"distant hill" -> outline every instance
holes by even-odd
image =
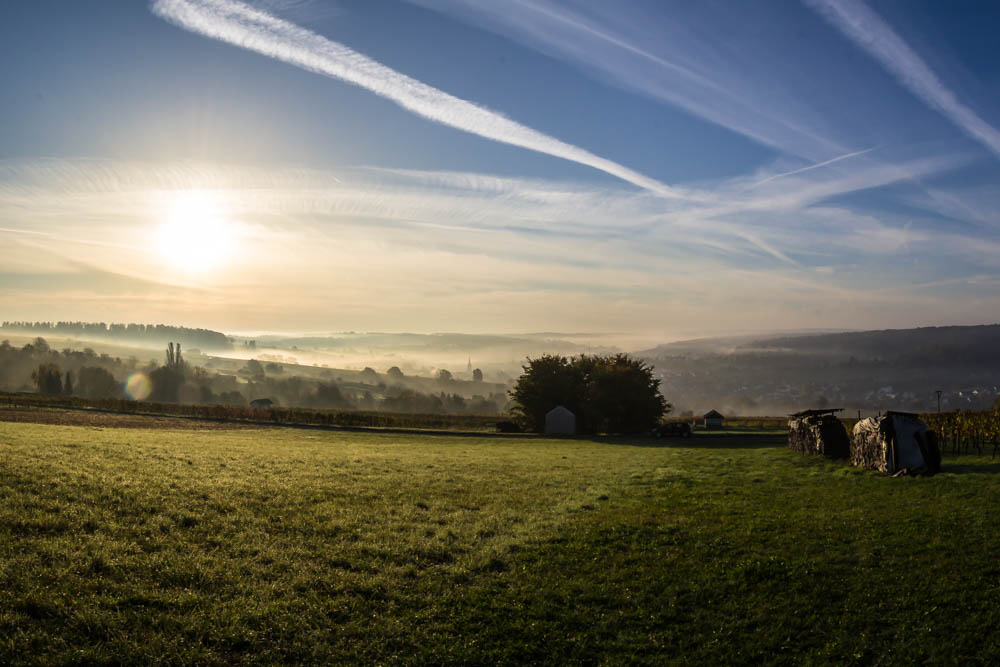
[[[294,346],[302,348],[333,349],[348,347],[389,348],[398,351],[406,351],[420,349],[475,351],[485,348],[504,346],[532,345],[537,343],[529,337],[444,333],[423,334],[413,333],[347,332],[325,336],[300,336],[262,335],[254,338],[259,346],[289,347]],[[564,341],[556,341],[560,345],[570,345]]]
[[[1000,323],[991,325],[927,327],[911,329],[865,331],[803,336],[790,336],[753,341],[739,346],[740,351],[783,351],[826,356],[853,356],[860,359],[910,360],[917,364],[921,361],[932,363],[980,362],[987,359],[994,361],[1000,360]]]
[[[794,339],[825,335],[835,335],[843,332],[839,330],[799,330],[793,331],[762,333],[745,333],[732,335],[707,337],[681,340],[659,345],[651,349],[636,351],[634,355],[645,357],[661,355],[720,353],[726,353],[735,351],[741,348],[750,347],[779,339]]]
[[[925,411],[937,408],[937,390],[942,391],[941,409],[982,409],[991,406],[1000,392],[1000,324],[972,326],[952,326],[873,331],[701,339],[663,345],[637,354],[655,366],[665,395],[681,410],[689,409],[696,412],[714,408],[741,414],[780,413],[811,407],[843,407],[853,410],[872,411],[890,409]]]

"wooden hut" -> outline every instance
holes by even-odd
[[[788,441],[789,448],[804,454],[818,454],[837,459],[847,459],[850,454],[850,441],[845,427],[836,415],[842,408],[832,409],[813,409],[801,411],[790,415]]]

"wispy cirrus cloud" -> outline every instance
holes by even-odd
[[[150,8],[158,16],[187,30],[283,61],[301,68],[362,87],[426,119],[495,141],[550,155],[597,169],[664,197],[675,198],[686,196],[681,191],[620,164],[540,132],[510,119],[499,113],[447,93],[392,69],[345,46],[294,24],[235,0],[154,0]]]
[[[158,216],[173,198],[190,190],[211,191],[224,200],[233,220],[247,223],[267,246],[322,236],[394,243],[404,237],[409,248],[423,246],[461,248],[461,253],[514,254],[549,264],[634,265],[637,256],[656,257],[655,262],[685,256],[696,263],[705,260],[704,253],[738,265],[772,258],[794,267],[814,250],[816,238],[850,236],[850,227],[813,211],[840,196],[900,182],[961,163],[955,158],[918,159],[891,165],[865,165],[838,172],[838,163],[796,173],[748,189],[749,177],[711,183],[712,202],[665,200],[649,192],[563,181],[491,176],[487,174],[373,168],[326,170],[218,165],[188,162],[150,164],[107,161],[59,161],[0,162],[0,217],[7,221],[0,235],[42,238],[65,245],[106,245],[79,235],[79,220],[89,220],[132,249],[141,248],[143,237],[132,238],[142,227],[161,224]],[[624,250],[618,254],[606,251],[613,243]]]
[[[93,306],[77,298],[99,271],[114,272],[121,288],[101,281],[106,298],[126,304],[136,293],[129,280],[157,283],[154,293],[182,304],[198,288],[207,320],[245,309],[289,322],[304,322],[336,301],[342,322],[365,328],[461,328],[471,321],[487,329],[523,328],[541,323],[596,327],[613,312],[616,321],[641,322],[650,329],[670,326],[680,318],[696,330],[726,326],[813,326],[823,319],[811,310],[820,299],[851,304],[868,325],[888,325],[891,308],[904,295],[925,308],[965,308],[970,313],[997,313],[996,306],[959,294],[948,301],[938,293],[963,289],[962,276],[918,294],[910,286],[942,279],[938,264],[974,276],[996,277],[997,242],[982,235],[941,230],[904,216],[871,215],[832,198],[943,168],[939,162],[912,161],[889,168],[864,165],[838,172],[842,162],[776,179],[748,191],[751,176],[712,183],[717,199],[710,203],[667,199],[629,187],[452,172],[363,168],[327,170],[183,162],[171,163],[42,160],[0,162],[0,264],[12,273],[0,291],[0,309],[25,308],[54,270],[66,271],[64,303]],[[193,190],[207,191],[223,203],[230,224],[243,230],[239,253],[208,285],[178,281],[164,265],[149,230],[159,225],[171,199]],[[94,245],[92,240],[116,238],[121,247]],[[872,284],[887,288],[872,297]],[[187,242],[202,243],[195,231]]]
[[[763,12],[734,9],[730,2],[719,7],[705,1],[686,11],[665,11],[632,2],[609,3],[598,0],[584,0],[568,3],[551,0],[409,0],[413,3],[514,39],[534,49],[573,64],[600,80],[681,109],[699,118],[728,129],[781,152],[809,162],[823,161],[850,152],[852,137],[833,131],[827,120],[829,99],[802,100],[795,88],[812,78],[807,73],[789,69],[780,45],[769,51],[747,41],[747,36],[764,31],[764,27],[751,25],[755,21],[771,21]]]
[[[943,114],[963,131],[986,147],[1000,157],[1000,132],[958,99],[957,95],[936,75],[919,55],[878,15],[859,0],[804,0],[805,4],[813,9],[879,62],[903,85],[932,108]]]

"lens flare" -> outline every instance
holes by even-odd
[[[125,391],[129,397],[137,401],[141,401],[147,398],[150,394],[152,390],[152,383],[146,374],[139,372],[131,375],[127,380],[125,386]]]

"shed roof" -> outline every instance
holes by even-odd
[[[838,412],[842,412],[844,408],[830,408],[828,409],[809,409],[790,414],[791,417],[798,417],[815,416],[827,414],[834,414]]]
[[[705,419],[722,419],[725,417],[720,413],[713,409],[707,413],[702,417]]]

